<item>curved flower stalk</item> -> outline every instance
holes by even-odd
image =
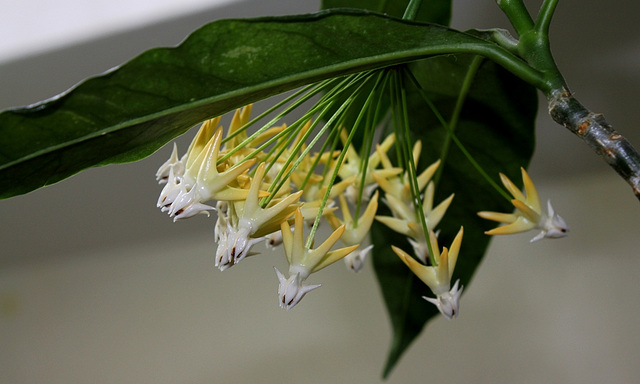
[[[532,242],[545,238],[559,238],[567,236],[569,228],[563,218],[556,213],[553,208],[550,201],[547,202],[547,214],[543,213],[537,190],[533,182],[524,168],[521,168],[521,172],[526,195],[522,193],[518,187],[506,176],[500,172],[500,177],[503,184],[514,198],[511,202],[517,210],[513,213],[503,213],[487,211],[478,212],[479,217],[507,224],[485,232],[487,235],[498,235],[519,233],[535,229],[541,230],[531,241]]]
[[[308,285],[303,283],[311,273],[317,272],[339,260],[356,249],[358,245],[351,246],[331,251],[331,249],[345,232],[345,226],[343,225],[336,229],[321,245],[314,249],[306,248],[303,239],[303,232],[304,226],[302,213],[299,208],[295,211],[293,232],[287,223],[281,223],[281,230],[285,252],[289,265],[289,278],[285,277],[276,267],[275,270],[280,284],[278,290],[280,307],[289,310],[299,303],[308,292],[322,285]]]
[[[435,233],[430,230],[431,243],[433,246],[432,265],[425,265],[420,263],[400,248],[392,246],[393,250],[410,269],[418,277],[427,285],[436,296],[435,298],[423,297],[427,301],[435,305],[445,318],[450,319],[457,317],[459,313],[459,300],[463,290],[463,286],[459,286],[459,280],[456,280],[455,284],[451,287],[451,281],[460,249],[463,235],[463,230],[462,226],[452,243],[450,249],[444,248],[440,253]]]
[[[359,198],[364,202],[368,202],[373,191],[379,186],[373,176],[372,170],[375,170],[381,162],[380,153],[386,154],[395,142],[395,134],[391,134],[384,139],[382,143],[378,145],[376,150],[369,157],[366,162],[366,169],[363,168],[364,160],[352,145],[347,148],[346,159],[339,169],[338,174],[344,181],[355,177],[355,181],[346,187],[345,194],[350,204],[356,204]],[[343,129],[340,136],[343,146],[347,140],[347,132]],[[363,192],[361,197],[360,194],[361,187]],[[361,185],[364,177],[364,186]]]
[[[339,195],[340,207],[344,220],[340,220],[333,212],[326,216],[327,220],[333,229],[336,230],[342,226],[345,226],[345,231],[340,239],[343,244],[349,246],[358,245],[364,242],[369,232],[374,219],[378,206],[378,192],[375,192],[363,214],[359,219],[355,220],[351,214],[349,206],[347,202],[347,197],[343,194]],[[367,255],[372,249],[374,245],[370,245],[362,249],[357,249],[345,256],[344,259],[345,263],[350,270],[354,272],[360,271],[363,265]]]

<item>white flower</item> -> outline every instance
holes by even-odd
[[[357,245],[361,244],[369,234],[378,206],[378,193],[376,192],[370,201],[361,217],[356,221],[351,214],[347,199],[343,194],[339,195],[340,204],[343,220],[340,220],[332,211],[326,216],[327,220],[333,229],[335,230],[341,226],[345,226],[345,231],[340,240],[344,244],[348,246]],[[344,260],[347,266],[351,271],[358,272],[362,267],[367,254],[368,254],[374,245],[361,250],[355,250],[346,256]]]
[[[278,291],[280,307],[288,310],[292,308],[310,291],[320,286],[318,285],[307,285],[303,283],[311,274],[318,271],[339,260],[357,248],[358,245],[343,248],[331,251],[330,250],[340,238],[344,232],[345,226],[338,227],[321,245],[314,249],[307,248],[304,244],[303,240],[304,220],[300,208],[295,211],[293,232],[287,222],[281,223],[281,229],[286,256],[289,263],[289,278],[285,278],[283,274],[275,269],[280,283]]]
[[[281,223],[287,223],[294,211],[298,207],[297,203],[302,192],[292,194],[264,208],[260,206],[259,200],[261,196],[260,188],[265,174],[265,163],[261,163],[257,168],[244,201],[232,202],[228,203],[227,217],[223,220],[226,224],[226,229],[217,229],[218,234],[224,232],[218,242],[219,253],[216,254],[216,267],[223,270],[238,263],[248,256],[252,247],[256,244],[264,240],[264,236],[279,230]]]
[[[276,268],[274,266],[279,282],[278,292],[279,300],[279,304],[281,308],[288,310],[292,308],[309,292],[321,286],[321,284],[311,285],[303,284],[304,277],[302,279],[299,273],[293,273],[287,278]]]
[[[373,248],[373,244],[372,244],[362,249],[357,249],[353,251],[344,257],[344,261],[347,268],[353,272],[358,272],[361,270],[368,255]]]
[[[169,159],[165,163],[161,165],[156,173],[156,180],[161,184],[166,183],[170,179],[176,176],[182,176],[185,170],[185,166],[184,162],[186,158],[186,154],[181,160],[178,156],[178,152],[176,143],[174,143],[173,149]],[[174,176],[173,177],[170,175],[170,171],[173,171]]]
[[[431,298],[424,296],[423,298],[436,306],[446,319],[451,319],[457,317],[459,310],[459,300],[463,287],[459,287],[458,280],[451,288],[451,280],[458,256],[463,235],[463,229],[462,226],[458,233],[454,239],[449,250],[445,247],[441,254],[434,231],[430,231],[430,240],[432,248],[434,254],[430,256],[432,265],[425,265],[420,263],[400,248],[392,246],[393,251],[397,254],[404,263],[410,268],[412,272],[426,284],[436,296],[436,298]]]
[[[542,212],[540,200],[535,185],[523,167],[521,171],[526,195],[522,193],[508,177],[501,173],[500,176],[502,183],[514,198],[511,202],[517,210],[513,213],[503,213],[486,211],[478,212],[478,215],[483,218],[507,224],[485,232],[490,235],[497,235],[519,233],[534,229],[539,229],[540,233],[530,240],[533,242],[545,238],[558,238],[567,236],[569,229],[564,219],[556,214],[549,200],[547,203],[548,210],[546,214]]]

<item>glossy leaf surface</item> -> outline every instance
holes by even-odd
[[[124,65],[104,75],[87,80],[68,92],[44,103],[0,113],[0,199],[20,194],[58,181],[89,167],[141,159],[199,122],[241,106],[312,82],[349,73],[406,62],[434,55],[453,52],[494,52],[499,49],[494,44],[463,33],[432,25],[407,22],[362,11],[333,11],[311,15],[245,20],[224,20],[209,24],[196,31],[178,47],[154,49],[146,52]]]

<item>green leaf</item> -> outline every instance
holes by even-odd
[[[511,56],[493,43],[456,31],[436,26],[403,21],[362,11],[325,11],[312,15],[246,20],[223,20],[206,25],[192,34],[179,47],[150,50],[117,69],[98,77],[87,80],[68,92],[44,103],[0,113],[0,199],[19,194],[59,181],[89,167],[138,160],[149,155],[166,143],[199,122],[241,106],[315,81],[365,70],[387,66],[450,52],[477,52],[490,55],[495,59]]]
[[[478,72],[464,105],[455,134],[485,171],[499,184],[498,172],[502,172],[521,185],[519,167],[528,165],[534,149],[534,125],[537,108],[537,94],[535,89],[493,63],[485,60]],[[441,164],[443,172],[436,187],[436,204],[455,192],[454,200],[438,228],[440,247],[449,246],[461,226],[465,228],[461,251],[453,279],[460,279],[466,290],[485,252],[491,238],[482,233],[496,225],[479,218],[476,213],[481,210],[508,212],[513,210],[511,204],[494,190],[478,173],[454,143]],[[391,250],[388,244],[394,244],[408,250],[412,249],[403,237],[392,233],[381,224],[375,223],[372,232],[374,267],[392,323],[393,339],[383,374],[386,378],[401,356],[420,333],[427,321],[439,314],[435,306],[420,298],[424,296],[434,297],[428,288],[418,280]],[[435,57],[412,64],[410,68],[440,112],[448,121],[454,109],[462,83],[473,57],[465,55]],[[440,158],[447,133],[414,88],[409,98],[411,127],[416,139],[422,140],[423,146],[418,171]],[[461,307],[464,315],[464,297]]]
[[[402,17],[410,0],[322,0],[322,9],[339,8],[353,8],[364,9],[400,18]],[[451,16],[451,0],[427,0],[422,3],[414,20],[444,25],[449,25]]]

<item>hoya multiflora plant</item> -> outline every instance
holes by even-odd
[[[537,89],[547,98],[551,117],[584,140],[631,185],[635,194],[640,197],[640,161],[635,149],[600,116],[586,109],[572,96],[551,55],[547,32],[558,0],[545,0],[534,19],[520,0],[498,0],[516,35],[500,29],[462,32],[447,28],[451,10],[451,1],[324,0],[324,8],[357,7],[362,9],[333,9],[311,15],[214,22],[193,33],[179,47],[150,50],[110,73],[88,80],[64,94],[41,104],[0,112],[0,196],[7,198],[56,182],[88,167],[142,159],[194,125],[202,123],[187,150],[174,147],[169,159],[159,167],[156,177],[162,188],[156,204],[176,222],[202,214],[212,215],[212,264],[222,271],[259,256],[256,245],[264,242],[288,261],[288,270],[275,270],[278,303],[284,309],[313,304],[305,295],[321,286],[322,277],[314,274],[340,260],[354,273],[372,262],[391,321],[394,336],[384,372],[386,376],[429,319],[439,315],[451,320],[460,315],[462,296],[484,254],[491,236],[532,231],[534,240],[567,236],[568,226],[549,203],[544,206],[526,168],[533,152]],[[252,116],[252,102],[287,91],[294,91],[266,111]],[[220,115],[238,109],[227,127],[220,125]],[[294,110],[302,117],[289,121]]]

